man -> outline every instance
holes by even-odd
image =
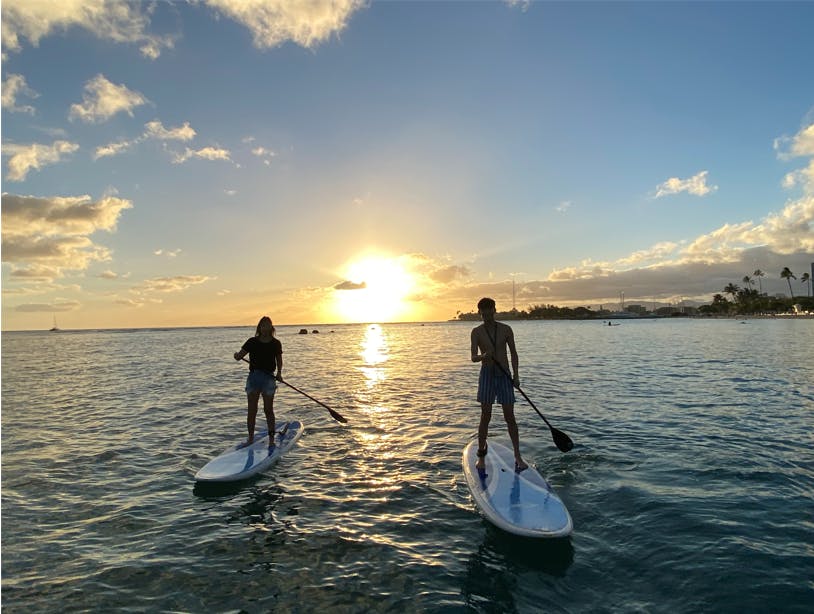
[[[515,469],[518,473],[528,467],[521,457],[519,445],[519,434],[514,412],[514,386],[519,386],[519,360],[511,327],[495,320],[496,310],[495,300],[483,297],[478,304],[478,311],[484,323],[471,330],[471,361],[482,363],[479,379],[477,399],[481,404],[481,415],[478,433],[479,448],[476,468],[481,471],[485,468],[485,457],[488,451],[487,438],[493,403],[497,402],[502,405],[503,413],[515,454]],[[512,375],[511,377],[506,353],[507,347],[511,355]]]

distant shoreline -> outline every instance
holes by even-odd
[[[807,320],[814,319],[814,313],[806,314],[786,314],[710,315],[688,315],[666,316],[657,315],[629,316],[612,315],[588,318],[500,318],[498,313],[498,320],[506,322],[537,321],[571,321],[594,322],[646,320],[736,320],[768,319],[781,320]],[[189,326],[155,326],[111,328],[61,328],[56,331],[44,329],[1,330],[0,334],[13,333],[38,333],[49,332],[56,334],[71,332],[136,331],[155,330],[214,329],[219,328],[252,329],[254,324],[245,325],[211,325]],[[308,328],[311,335],[311,329],[350,326],[391,325],[422,325],[456,323],[473,324],[481,321],[454,318],[446,320],[385,322],[312,324],[280,324],[279,327],[292,328]],[[318,332],[330,332],[325,330]]]

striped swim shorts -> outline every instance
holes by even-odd
[[[488,403],[493,404],[496,402],[502,405],[516,402],[512,380],[497,368],[492,366],[483,365],[481,368],[478,385],[477,400],[481,403]]]

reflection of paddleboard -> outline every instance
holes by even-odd
[[[475,439],[464,448],[462,461],[464,475],[473,498],[478,508],[487,519],[498,527],[513,534],[534,537],[563,537],[569,535],[573,528],[572,520],[564,504],[541,475],[531,466],[519,473],[514,471],[514,455],[512,449],[490,440],[484,470],[483,474],[476,469],[478,443]]]
[[[230,482],[242,480],[252,476],[266,469],[272,465],[296,443],[303,431],[303,424],[297,420],[278,424],[278,430],[275,434],[274,445],[270,447],[270,441],[267,431],[256,431],[254,442],[250,445],[245,447],[243,443],[230,447],[199,470],[195,476],[197,482]]]

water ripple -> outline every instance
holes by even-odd
[[[576,449],[564,456],[554,448],[548,428],[522,399],[517,406],[524,455],[544,473],[569,507],[576,527],[571,539],[545,541],[516,538],[493,527],[476,512],[460,470],[460,449],[475,435],[479,411],[475,398],[477,366],[468,361],[470,323],[335,326],[330,334],[299,336],[297,327],[280,327],[289,381],[348,417],[348,425],[337,424],[322,407],[283,386],[276,402],[278,416],[302,419],[307,429],[297,446],[266,474],[233,486],[194,485],[192,476],[208,459],[245,434],[244,365],[236,365],[230,355],[252,332],[248,328],[12,333],[2,335],[3,607],[9,611],[264,611],[399,612],[760,611],[782,603],[785,611],[806,611],[814,596],[810,577],[814,562],[814,458],[810,455],[814,395],[810,321],[754,321],[745,340],[735,321],[631,321],[607,331],[594,322],[516,322],[523,389],[551,422],[574,438]],[[496,411],[490,436],[506,440],[502,419]],[[41,382],[48,395],[29,395],[30,381]]]

